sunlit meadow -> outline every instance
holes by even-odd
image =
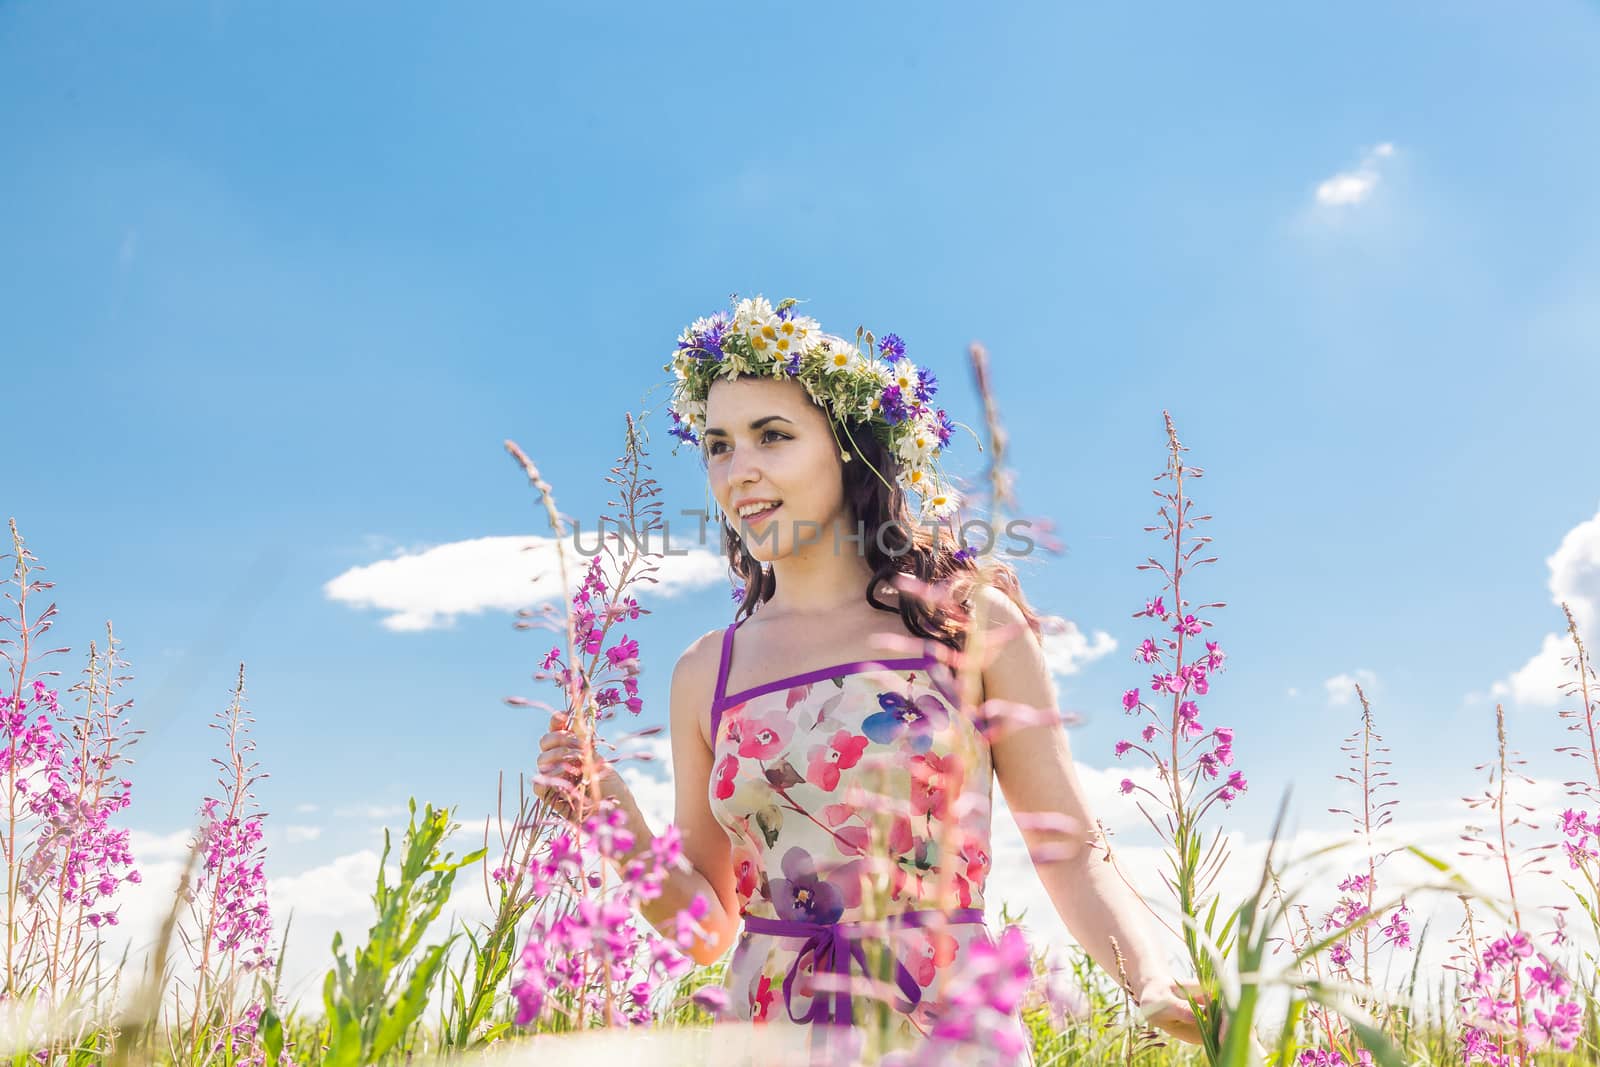
[[[671,908],[662,895],[684,860],[672,826],[645,843],[601,800],[599,763],[645,756],[658,729],[634,727],[641,660],[664,660],[677,650],[643,648],[626,633],[650,610],[662,526],[658,487],[633,418],[626,419],[620,459],[605,474],[616,497],[603,552],[587,560],[562,550],[560,606],[524,612],[515,620],[535,641],[528,653],[543,689],[506,699],[541,716],[553,713],[586,739],[587,794],[524,763],[485,783],[482,798],[418,796],[372,872],[370,926],[360,938],[335,938],[317,1004],[291,1001],[281,983],[292,918],[269,909],[265,885],[272,860],[253,788],[282,754],[257,754],[241,664],[231,699],[215,711],[215,788],[194,799],[188,866],[146,953],[112,956],[106,935],[141,867],[130,845],[127,810],[138,802],[132,760],[141,734],[121,639],[109,624],[83,655],[55,643],[57,618],[44,563],[50,546],[29,546],[25,515],[11,519],[1,700],[6,911],[1,1051],[16,1064],[302,1065],[304,1067],[467,1057],[556,1063],[631,1055],[641,1062],[784,1062],[790,1029],[729,1021],[721,961],[701,967],[691,957],[707,902],[698,897]],[[1482,792],[1456,855],[1393,839],[1394,803],[1384,793],[1402,772],[1385,756],[1381,710],[1359,689],[1360,713],[1344,749],[1349,769],[1328,784],[1354,831],[1346,841],[1286,855],[1277,828],[1252,892],[1228,899],[1216,887],[1230,862],[1229,815],[1240,804],[1274,805],[1280,827],[1292,798],[1259,798],[1248,787],[1250,740],[1229,726],[1224,592],[1208,585],[1206,566],[1217,558],[1198,501],[1202,478],[1168,412],[1152,419],[1153,523],[1127,534],[1129,610],[1148,633],[1130,659],[1125,690],[1103,696],[1125,713],[1127,734],[1110,754],[1129,768],[1121,786],[1161,838],[1166,861],[1160,885],[1129,885],[1182,952],[1173,972],[1198,979],[1202,1043],[1183,1045],[1151,1027],[1117,958],[1098,961],[1074,946],[1035,944],[1011,914],[951,986],[957,1008],[915,1049],[891,1047],[882,1015],[888,1010],[876,981],[851,991],[871,1006],[856,1028],[856,1059],[882,1063],[958,1063],[974,1049],[1006,1040],[1006,1015],[1021,1012],[1038,1064],[1582,1064],[1600,1062],[1594,942],[1600,934],[1600,686],[1575,619],[1567,612],[1569,680],[1562,712],[1572,742],[1559,751],[1576,761],[1561,812],[1535,811],[1517,793],[1527,781],[1498,707],[1495,721],[1464,724],[1482,733]],[[1005,437],[983,348],[973,346],[970,367],[984,413],[988,466],[977,511],[998,527],[1014,508]],[[534,458],[506,443],[514,469],[526,478],[535,510],[564,545],[571,530]],[[980,643],[954,662],[970,711],[987,731],[1002,731],[1039,710],[970,703]],[[1426,939],[1449,939],[1450,963],[1433,989],[1417,982]],[[886,848],[871,848],[867,893],[885,901],[896,868]],[[455,819],[456,804],[497,805],[499,817],[481,838]],[[451,907],[461,895],[487,887],[486,905],[464,917]],[[1312,911],[1300,898],[1336,886],[1330,909]],[[565,793],[565,819],[542,798],[539,786]],[[1528,901],[1557,886],[1563,905],[1545,908]],[[1288,1004],[1281,1018],[1263,1012],[1269,993]],[[1431,921],[1418,930],[1412,919],[1424,909]]]

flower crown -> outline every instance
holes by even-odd
[[[877,339],[859,327],[854,341],[822,332],[815,320],[795,312],[795,299],[785,299],[774,308],[763,296],[737,300],[732,315],[722,312],[698,319],[682,332],[670,362],[662,367],[676,372],[676,388],[669,406],[673,436],[697,446],[706,424],[706,401],[713,381],[743,374],[794,378],[838,423],[848,420],[866,423],[878,439],[902,462],[897,481],[901,488],[921,497],[923,517],[941,519],[953,513],[960,502],[943,475],[939,459],[957,424],[929,402],[938,389],[934,373],[905,359],[905,344],[893,333]],[[840,446],[844,462],[852,460],[849,450]]]

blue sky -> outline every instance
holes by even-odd
[[[1024,510],[1054,518],[1067,552],[1023,566],[1030,599],[1117,646],[1058,679],[1065,704],[1091,717],[1072,737],[1080,761],[1104,769],[1127,727],[1116,697],[1145,676],[1127,657],[1145,633],[1130,617],[1156,589],[1135,567],[1149,552],[1167,409],[1206,477],[1193,486],[1222,562],[1196,573],[1196,600],[1225,599],[1214,634],[1231,656],[1204,718],[1237,729],[1236,758],[1252,783],[1228,825],[1259,836],[1292,778],[1304,824],[1333,828],[1331,784],[1359,706],[1330,704],[1327,680],[1365,670],[1407,811],[1436,816],[1473,788],[1494,748],[1493,686],[1504,685],[1513,741],[1545,778],[1566,770],[1548,751],[1562,741],[1540,643],[1563,627],[1551,585],[1600,622],[1600,491],[1593,469],[1593,399],[1600,387],[1599,15],[1591,4],[1383,6],[1093,11],[1050,4],[881,6],[651,5],[164,5],[140,10],[61,4],[0,6],[0,86],[9,159],[0,176],[0,348],[13,437],[0,500],[56,580],[62,642],[83,650],[110,617],[133,665],[139,744],[133,821],[153,835],[181,831],[211,781],[209,720],[246,662],[277,870],[290,874],[374,844],[377,821],[335,814],[422,798],[486,811],[498,771],[528,766],[542,723],[500,703],[506,694],[544,695],[527,680],[545,646],[498,603],[404,633],[325,591],[329,581],[399,555],[486,538],[546,534],[542,512],[500,442],[519,441],[575,516],[602,512],[626,410],[640,411],[681,325],[737,292],[802,297],[827,329],[895,330],[939,376],[953,417],[978,424],[964,346],[988,345]],[[664,721],[667,676],[688,635],[727,623],[732,606],[721,581],[655,600],[640,625],[647,723]],[[660,406],[649,420],[668,510],[704,501],[694,458],[671,455]],[[966,437],[948,461],[958,475],[980,469]]]

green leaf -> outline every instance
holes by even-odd
[[[281,1019],[268,1001],[263,1006],[259,1020],[259,1032],[269,1065],[275,1066],[279,1061],[282,1052],[284,1037]]]

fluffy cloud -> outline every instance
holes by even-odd
[[[1103,631],[1096,631],[1091,639],[1072,621],[1062,619],[1056,627],[1044,631],[1043,646],[1052,675],[1067,676],[1075,674],[1086,664],[1103,657],[1116,650],[1117,642],[1111,635]]]
[[[1386,141],[1365,152],[1360,163],[1354,169],[1338,173],[1320,182],[1315,191],[1316,202],[1320,205],[1337,208],[1358,205],[1369,198],[1380,182],[1382,163],[1394,154],[1394,146]]]
[[[1550,572],[1548,585],[1559,616],[1559,607],[1564,601],[1571,610],[1580,634],[1593,642],[1596,622],[1600,617],[1600,511],[1595,516],[1579,524],[1567,533],[1554,553],[1545,560]],[[1494,682],[1490,689],[1490,697],[1528,706],[1552,706],[1562,699],[1561,685],[1576,680],[1575,670],[1561,661],[1577,653],[1569,635],[1563,631],[1545,635],[1537,652],[1506,679]]]
[[[1358,683],[1369,696],[1376,692],[1378,680],[1374,672],[1369,669],[1362,668],[1350,673],[1343,673],[1327,679],[1324,683],[1330,705],[1348,705],[1356,700],[1355,687]]]
[[[492,611],[511,611],[562,597],[556,539],[536,536],[494,536],[455,542],[416,550],[400,549],[393,558],[352,568],[323,584],[326,597],[358,608],[375,609],[386,613],[380,621],[385,628],[402,633],[452,626],[458,616]],[[654,594],[666,596],[727,581],[726,559],[703,548],[690,548],[654,559]],[[589,564],[567,544],[569,569]],[[583,540],[584,547],[593,547],[593,536]]]

